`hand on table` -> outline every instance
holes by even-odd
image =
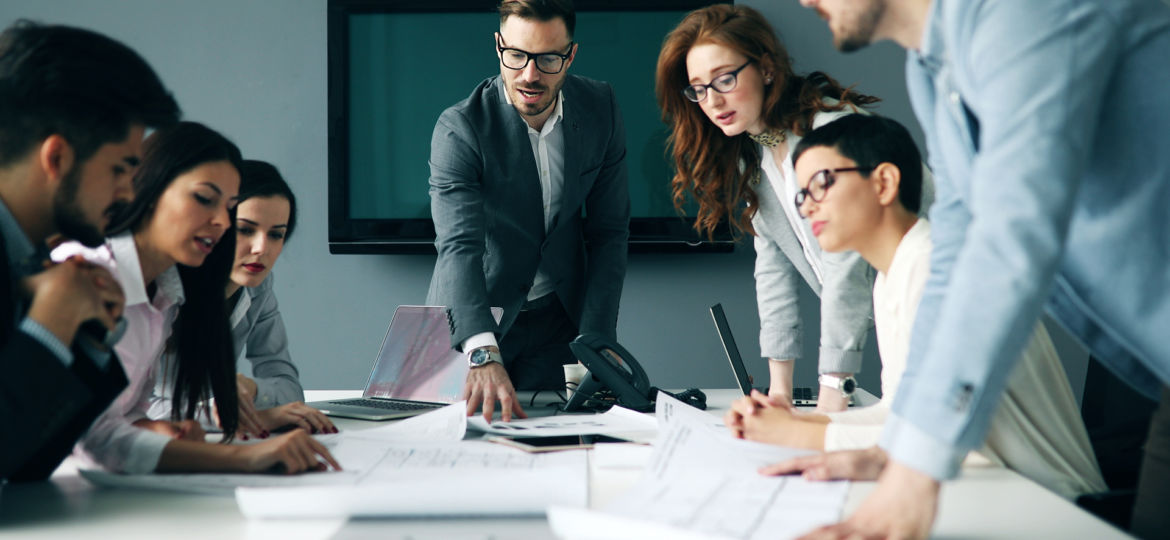
[[[307,432],[298,429],[266,441],[248,445],[241,445],[233,447],[238,457],[241,469],[245,472],[265,472],[276,471],[286,474],[292,474],[308,471],[323,471],[331,467],[338,472],[342,469],[324,445],[311,437]]]
[[[794,411],[790,400],[782,396],[765,395],[753,389],[749,396],[745,396],[735,401],[724,417],[724,423],[731,431],[733,436],[737,438],[768,442],[769,431],[777,429],[783,422],[791,419]]]
[[[462,397],[467,400],[467,415],[471,416],[482,406],[484,420],[491,423],[496,401],[500,403],[502,421],[507,422],[511,420],[513,414],[520,418],[528,418],[516,397],[515,391],[504,366],[495,361],[482,366],[470,369],[467,377]]]
[[[266,430],[262,436],[266,436],[269,430],[273,430],[291,425],[312,434],[323,433],[338,433],[337,429],[328,417],[317,409],[308,406],[301,402],[293,402],[284,405],[257,411],[261,424]]]
[[[817,529],[803,536],[801,540],[856,539],[924,539],[928,537],[937,511],[939,491],[939,483],[931,477],[896,462],[890,462],[881,476],[876,488],[863,502],[856,512],[843,522]]]
[[[846,450],[799,457],[761,468],[760,473],[766,475],[802,474],[804,478],[817,481],[836,480],[847,480],[870,481],[877,479],[887,464],[887,454],[877,445],[869,448],[854,450]]]

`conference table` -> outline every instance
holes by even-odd
[[[458,519],[248,520],[241,515],[234,498],[147,490],[94,487],[78,474],[76,461],[70,458],[45,482],[5,485],[0,492],[0,538],[56,539],[93,538],[221,538],[342,539],[367,537],[413,539],[556,539],[545,518]],[[994,465],[965,465],[960,478],[944,485],[933,535],[939,538],[1129,538],[1123,532],[1012,471]],[[639,481],[638,469],[603,469],[590,465],[589,507],[601,508]],[[706,390],[710,413],[720,415],[741,393],[728,389]],[[851,513],[874,487],[872,482],[852,483],[844,512]],[[358,391],[309,391],[306,396],[309,401],[359,396]],[[365,429],[382,424],[355,420],[335,419],[341,430]]]

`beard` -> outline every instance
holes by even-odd
[[[104,231],[98,227],[88,222],[77,201],[81,180],[81,166],[75,166],[66,174],[58,191],[54,197],[53,206],[55,224],[59,233],[67,238],[75,240],[88,247],[98,247],[104,242]],[[105,211],[105,215],[112,215],[113,205]]]
[[[854,19],[851,27],[843,28],[840,33],[834,35],[834,45],[838,50],[848,53],[863,49],[872,43],[878,22],[884,15],[885,6],[883,2],[873,0]]]
[[[547,111],[551,107],[555,105],[565,81],[563,76],[553,88],[541,83],[532,83],[525,85],[527,89],[540,91],[544,91],[547,101],[531,104],[525,103],[519,99],[513,99],[513,103],[519,112],[525,116],[538,116]],[[512,85],[512,91],[519,94],[519,90],[514,82]]]

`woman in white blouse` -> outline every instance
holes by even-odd
[[[195,471],[261,472],[278,469],[288,473],[339,466],[325,448],[301,429],[255,445],[230,445],[204,442],[204,433],[197,421],[203,403],[213,396],[219,404],[218,414],[226,442],[233,438],[239,426],[235,365],[223,294],[234,255],[234,234],[231,215],[239,188],[240,153],[233,143],[203,125],[187,122],[154,134],[146,141],[143,163],[134,179],[135,199],[112,219],[105,252],[126,295],[127,332],[115,347],[130,384],[99,419],[79,445],[82,455],[110,470],[131,473]],[[176,381],[170,389],[175,404],[169,420],[150,420],[146,413],[158,377]],[[176,357],[175,375],[161,374],[163,353]],[[70,243],[57,249],[71,249]]]
[[[877,405],[829,414],[803,414],[786,407],[775,407],[766,397],[757,394],[736,402],[724,420],[737,435],[762,442],[821,450],[861,449],[876,445],[905,370],[914,320],[930,268],[931,240],[928,220],[918,217],[915,202],[921,187],[920,156],[906,128],[891,120],[874,116],[849,115],[808,134],[794,152],[795,168],[800,184],[799,207],[825,251],[855,250],[879,271],[872,294],[882,365],[882,398]],[[980,454],[998,464],[1005,465],[1068,498],[1106,489],[1063,366],[1042,323],[1037,322],[1032,336],[1011,379]]]
[[[689,197],[699,204],[696,227],[709,234],[726,219],[736,231],[754,235],[756,292],[761,323],[760,342],[762,356],[769,358],[770,397],[791,403],[793,364],[802,354],[800,290],[802,280],[820,297],[819,374],[849,375],[860,371],[864,341],[873,324],[869,298],[874,270],[854,253],[824,253],[790,202],[796,186],[789,154],[804,133],[877,99],[851,92],[823,73],[796,75],[787,53],[762,15],[746,5],[713,5],[692,12],[667,36],[658,60],[656,80],[657,100],[672,131],[670,140],[677,170],[671,184],[676,205],[681,208]],[[837,386],[821,385],[820,410],[840,410],[845,404]]]

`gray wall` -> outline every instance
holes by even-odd
[[[361,387],[395,305],[423,303],[434,256],[330,255],[327,247],[326,0],[205,0],[197,1],[117,0],[4,0],[0,13],[0,25],[22,17],[91,28],[121,40],[141,52],[176,94],[187,118],[206,123],[238,142],[246,156],[277,163],[294,188],[301,204],[300,226],[276,268],[278,295],[305,386],[317,390]],[[654,384],[665,387],[734,385],[705,308],[722,301],[742,351],[760,385],[766,382],[766,364],[759,360],[758,327],[752,276],[753,254],[749,242],[732,254],[690,255],[633,255],[630,262],[619,325],[619,340],[643,362]],[[848,56],[835,52],[824,22],[793,0],[742,2],[762,10],[787,44],[799,71],[822,70],[862,91],[884,98],[877,111],[906,123],[920,141],[921,135],[906,98],[903,74],[904,52],[887,43]],[[814,384],[818,310],[811,291],[804,290],[807,308],[806,359],[797,369],[797,385]],[[871,339],[861,383],[877,392],[879,367]],[[1077,350],[1069,366],[1072,383],[1079,396],[1084,370],[1084,355]],[[418,126],[420,136],[429,136],[432,126]],[[484,64],[485,77],[497,69],[494,64]],[[1062,346],[1074,350],[1076,346],[1058,336]]]

